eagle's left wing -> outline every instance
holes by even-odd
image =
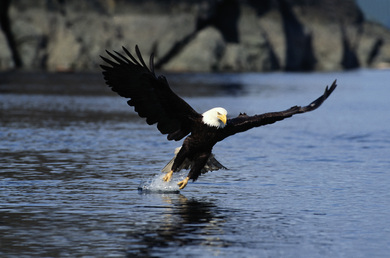
[[[336,79],[330,88],[326,87],[324,94],[308,105],[303,107],[299,106],[295,106],[283,111],[277,112],[272,112],[259,115],[249,116],[245,114],[241,114],[237,117],[232,119],[228,119],[226,126],[222,129],[221,136],[221,140],[236,133],[243,132],[252,128],[274,123],[283,119],[288,118],[296,114],[312,111],[318,108],[328,97],[332,93],[336,87]]]
[[[107,50],[107,54],[112,58],[100,57],[109,65],[101,65],[106,83],[112,90],[118,93],[121,97],[130,98],[128,104],[133,107],[140,117],[145,118],[149,125],[156,124],[159,131],[163,134],[168,134],[168,140],[180,140],[192,131],[193,121],[202,117],[192,107],[181,98],[173,92],[164,76],[156,76],[154,71],[153,54],[150,58],[150,68],[148,68],[143,59],[138,46],[135,48],[138,60],[125,48],[122,49],[126,53],[127,57],[115,51],[115,55]]]

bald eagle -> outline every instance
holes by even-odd
[[[204,172],[226,168],[217,161],[212,153],[213,146],[217,143],[234,134],[246,131],[252,128],[274,123],[297,114],[311,111],[318,108],[336,88],[336,81],[334,81],[330,88],[326,87],[324,94],[307,106],[294,106],[284,111],[267,113],[258,115],[249,116],[244,113],[234,118],[228,119],[226,110],[221,107],[213,108],[201,114],[197,112],[187,103],[172,91],[165,77],[161,75],[157,77],[154,70],[154,55],[150,56],[149,69],[145,63],[137,45],[135,49],[138,60],[123,46],[123,50],[126,56],[116,51],[112,52],[106,51],[112,59],[100,56],[109,65],[101,65],[106,83],[112,90],[121,96],[130,99],[127,103],[134,108],[140,117],[145,118],[148,125],[156,124],[159,131],[163,134],[167,134],[167,139],[178,141],[186,137],[181,147],[176,149],[174,158],[161,170],[166,173],[162,180],[169,182],[174,173],[184,169],[190,169],[187,177],[178,183],[180,189],[184,188],[191,178],[194,182]]]

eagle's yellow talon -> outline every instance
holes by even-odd
[[[186,187],[187,184],[189,180],[189,177],[186,177],[186,178],[178,183],[179,188],[180,190]]]
[[[172,169],[171,171],[166,174],[163,178],[163,181],[168,182],[171,180],[173,173]]]

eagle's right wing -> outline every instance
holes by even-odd
[[[228,119],[226,126],[222,129],[221,136],[221,140],[236,133],[243,132],[252,128],[274,123],[283,119],[288,118],[296,114],[312,111],[318,108],[328,97],[332,93],[336,87],[336,79],[330,88],[326,87],[324,94],[308,105],[303,107],[299,106],[295,106],[283,111],[277,112],[272,112],[259,115],[249,116],[245,114],[241,114],[237,117],[232,119]]]

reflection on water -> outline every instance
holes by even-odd
[[[143,207],[153,211],[159,215],[150,221],[146,218],[144,224],[127,233],[127,238],[131,240],[127,252],[130,258],[135,255],[156,256],[160,256],[165,253],[166,254],[184,256],[188,253],[188,247],[207,246],[222,247],[228,244],[218,236],[222,236],[224,232],[222,226],[224,220],[223,216],[214,203],[209,201],[201,201],[194,198],[188,199],[183,195],[169,195],[165,194],[157,196],[149,196],[149,198],[161,198],[166,205],[154,207],[156,206]],[[178,247],[187,247],[186,250],[177,249]],[[200,256],[203,253],[199,252]]]
[[[138,191],[140,184],[161,178],[160,170],[172,157],[173,151],[180,143],[167,141],[153,126],[147,126],[127,105],[125,101],[109,91],[104,85],[100,75],[53,75],[36,74],[8,75],[0,78],[0,256],[11,257],[100,256],[189,257],[307,257],[386,257],[390,250],[389,236],[390,196],[388,189],[390,165],[389,100],[389,71],[356,71],[351,73],[327,74],[284,74],[172,75],[168,77],[173,86],[193,107],[201,112],[215,106],[225,106],[233,117],[242,111],[250,114],[284,109],[297,104],[307,104],[323,92],[324,86],[337,78],[340,86],[319,110],[275,124],[234,136],[217,145],[214,150],[217,157],[229,170],[210,172],[178,193],[161,193]],[[174,175],[177,182],[184,175]]]

